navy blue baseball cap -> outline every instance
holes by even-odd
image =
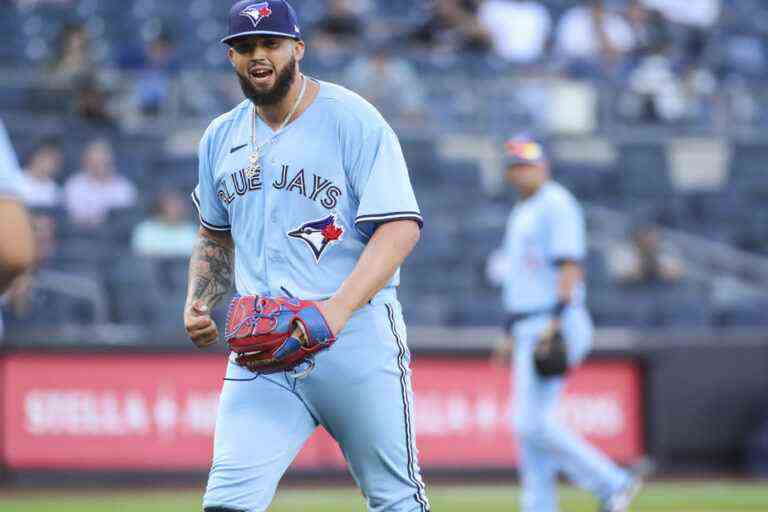
[[[546,152],[542,144],[529,136],[517,136],[505,142],[504,151],[504,155],[506,166],[508,167],[516,165],[535,165],[547,162]]]
[[[301,32],[295,10],[286,0],[241,0],[232,6],[229,16],[229,34],[220,41],[227,44],[238,38],[257,35],[286,37],[298,40],[301,39]]]

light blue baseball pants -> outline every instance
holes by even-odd
[[[207,510],[253,512],[265,511],[273,499],[279,480],[318,425],[322,425],[340,445],[351,473],[362,492],[370,512],[426,512],[429,508],[417,458],[413,425],[413,396],[411,384],[410,354],[406,344],[405,328],[399,302],[390,302],[365,306],[355,313],[332,348],[317,355],[315,369],[303,380],[286,373],[258,376],[230,362],[221,394],[215,432],[213,462],[203,503]]]
[[[629,475],[596,449],[556,420],[555,415],[558,400],[562,394],[565,378],[561,377],[542,378],[536,373],[533,362],[533,351],[538,338],[550,321],[550,316],[540,315],[516,323],[513,329],[516,344],[514,356],[515,400],[514,421],[520,444],[520,468],[522,488],[521,503],[521,512],[556,512],[558,508],[556,488],[558,470],[562,470],[572,482],[591,492],[600,499],[605,499],[629,483]],[[565,311],[563,318],[563,336],[566,342],[568,358],[572,367],[581,363],[591,349],[593,328],[591,319],[586,309],[572,307]]]

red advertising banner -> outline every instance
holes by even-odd
[[[221,356],[175,355],[22,355],[5,356],[0,361],[2,380],[2,464],[13,469],[205,470],[210,463],[218,395],[226,362]],[[492,367],[484,360],[417,357],[414,364],[417,439],[423,468],[510,468],[516,466],[517,450],[509,420],[510,372]],[[567,423],[618,461],[628,461],[642,454],[641,378],[637,367],[630,359],[588,362],[570,377],[559,413]],[[320,428],[293,464],[296,469],[342,468],[345,462],[334,441]]]

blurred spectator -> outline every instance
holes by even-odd
[[[478,19],[474,2],[467,0],[434,0],[432,11],[426,22],[410,35],[411,41],[417,45],[433,51],[453,53],[487,53],[491,47],[491,37]]]
[[[687,63],[697,63],[703,56],[709,39],[712,34],[711,28],[716,24],[720,17],[721,9],[721,0],[641,0],[648,7],[660,11],[665,18],[685,28],[685,40],[682,46],[681,50]]]
[[[703,28],[708,28],[713,26],[719,19],[721,10],[721,0],[641,0],[646,7],[660,11],[666,18],[676,23]]]
[[[54,80],[65,82],[70,82],[85,74],[93,71],[94,62],[89,52],[87,31],[83,24],[71,24],[65,26],[59,34],[56,46],[58,52],[54,57],[50,65]]]
[[[333,40],[333,43],[344,47],[359,44],[364,35],[365,21],[356,9],[353,0],[330,0],[326,14],[315,26],[315,30],[321,34]]]
[[[157,38],[150,42],[146,52],[146,57],[143,68],[143,72],[137,83],[137,91],[140,110],[146,115],[157,115],[167,100],[169,93],[171,73],[177,68],[176,51],[174,44],[168,35],[161,33]]]
[[[22,196],[26,204],[32,208],[55,208],[61,203],[61,187],[55,180],[62,168],[63,156],[58,143],[53,140],[44,140],[34,151],[30,156],[23,172],[21,187]]]
[[[74,101],[74,110],[77,117],[97,129],[113,129],[117,126],[112,116],[108,111],[107,104],[108,93],[101,85],[95,76],[84,76],[77,82]]]
[[[337,64],[344,60],[349,53],[360,48],[364,35],[365,21],[354,0],[330,0],[325,16],[315,24],[315,36],[312,42],[313,54],[321,61],[326,64]]]
[[[158,257],[188,257],[191,253],[197,238],[197,229],[196,224],[190,221],[187,202],[183,196],[175,191],[165,191],[159,195],[152,213],[151,217],[139,223],[134,230],[132,238],[132,246],[135,253],[143,256]]]
[[[629,25],[620,14],[608,11],[605,7],[603,0],[588,0],[585,5],[572,7],[563,15],[557,27],[556,40],[557,53],[571,63],[588,72],[595,72],[606,65],[615,64],[619,57],[631,50],[634,45],[632,30]]]
[[[479,13],[479,19],[490,35],[495,53],[508,61],[518,63],[528,63],[540,60],[546,51],[552,28],[552,22],[550,14],[547,8],[539,2],[527,0],[488,0],[481,5]]]
[[[677,76],[671,60],[663,47],[641,59],[638,65],[630,74],[628,78],[628,91],[634,96],[626,100],[622,106],[623,112],[626,117],[640,121],[653,123],[678,121],[686,115],[686,106],[685,93],[682,82]]]
[[[716,77],[712,70],[701,63],[691,62],[682,69],[681,77],[684,96],[686,104],[686,117],[693,120],[699,119],[703,120],[707,120],[712,113],[713,105],[719,101],[717,97],[719,93],[719,85]]]
[[[631,244],[624,244],[614,247],[609,254],[608,263],[611,273],[620,284],[637,285],[671,284],[681,281],[684,275],[683,261],[668,248],[662,249],[661,232],[656,224],[642,224],[633,229],[631,236]]]
[[[636,55],[640,57],[653,53],[657,53],[670,46],[672,42],[669,23],[660,11],[648,8],[643,5],[642,0],[631,0],[628,7],[627,16],[633,35]]]
[[[169,33],[161,31],[159,35],[153,39],[144,47],[135,52],[127,51],[121,60],[121,65],[124,69],[135,70],[138,74],[136,86],[136,102],[141,113],[152,116],[160,112],[168,97],[169,93],[171,74],[178,69],[177,49]]]
[[[362,57],[353,62],[346,71],[346,83],[354,90],[363,96],[387,114],[394,114],[417,118],[423,115],[425,91],[420,78],[412,67],[407,61],[393,56],[387,45],[383,44],[376,47],[369,57]]]
[[[640,60],[636,68],[632,70],[628,78],[628,91],[635,97],[623,103],[622,108],[623,112],[627,117],[646,122],[675,122],[685,120],[705,119],[709,112],[709,102],[716,94],[718,85],[714,74],[707,68],[692,61],[675,67],[668,47],[658,46],[653,52]]]
[[[65,184],[65,203],[70,219],[74,224],[84,227],[94,227],[102,224],[110,210],[132,207],[137,201],[137,192],[133,184],[116,171],[112,147],[107,140],[94,140],[85,148],[82,158],[82,170],[71,177]]]
[[[688,30],[685,45],[673,45],[673,29],[660,8],[672,4],[643,0],[631,0],[628,15],[635,36],[637,61],[635,67],[628,76],[628,91],[636,96],[623,104],[624,114],[631,118],[648,122],[668,122],[704,120],[713,113],[711,108],[718,85],[713,72],[704,65],[701,58],[708,36],[697,29]],[[710,2],[697,3],[696,9]]]

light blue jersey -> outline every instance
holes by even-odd
[[[249,178],[246,172],[251,146],[252,103],[247,101],[213,121],[204,134],[199,149],[199,183],[193,194],[202,225],[210,229],[231,231],[236,250],[235,285],[240,294],[282,294],[281,287],[304,299],[319,299],[333,295],[353,269],[377,223],[402,219],[422,220],[409,178],[406,164],[396,135],[374,107],[357,95],[337,85],[319,81],[319,95],[302,115],[278,134],[274,143],[265,145],[261,153],[262,170]],[[256,142],[261,145],[275,134],[264,122],[258,120]],[[378,297],[393,296],[400,277],[397,272]]]
[[[504,304],[507,311],[518,313],[537,311],[553,307],[557,301],[558,274],[559,270],[557,263],[564,260],[582,261],[585,255],[585,224],[582,210],[573,196],[565,188],[554,182],[547,182],[532,196],[518,203],[511,213],[508,221],[504,244],[504,253],[510,265],[508,274],[504,282],[503,293]],[[571,301],[573,305],[584,304],[584,285],[580,283],[574,291]]]
[[[19,197],[20,193],[19,189],[21,184],[21,174],[18,161],[15,153],[3,124],[0,119],[0,197]]]
[[[248,177],[253,105],[247,101],[212,122],[200,144],[199,183],[193,195],[203,227],[231,232],[235,245],[235,279],[238,293],[284,295],[283,288],[299,298],[316,300],[333,295],[354,268],[377,224],[397,219],[422,221],[398,138],[378,112],[362,98],[341,87],[321,81],[319,94],[302,114],[261,151],[262,171]],[[216,426],[213,460],[204,500],[204,511],[267,511],[283,472],[318,426],[324,427],[339,443],[351,473],[366,499],[368,512],[428,512],[429,506],[419,467],[414,433],[410,357],[401,307],[394,293],[400,277],[396,275],[371,301],[357,310],[339,334],[333,347],[315,356],[316,367],[305,377],[289,372],[258,376],[230,361],[222,391]],[[271,129],[259,120],[256,137],[259,145],[275,136]],[[242,443],[252,432],[259,432],[259,442]]]

